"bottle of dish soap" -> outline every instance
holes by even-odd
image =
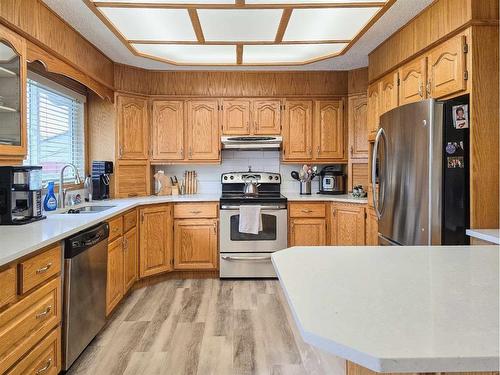
[[[46,212],[51,211],[53,211],[57,209],[57,200],[55,196],[54,189],[54,182],[52,181],[48,183],[48,191],[45,197],[44,202],[44,209]]]

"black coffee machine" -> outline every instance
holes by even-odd
[[[110,176],[113,172],[113,162],[109,161],[92,161],[92,189],[93,187],[92,196],[92,200],[101,200],[110,198],[110,191],[109,187],[110,183]]]
[[[45,218],[42,213],[42,166],[0,166],[0,225],[14,225],[25,224],[40,220]]]

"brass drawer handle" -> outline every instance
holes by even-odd
[[[42,319],[46,317],[50,312],[52,308],[52,307],[50,304],[44,311],[37,314],[35,315],[36,319]]]
[[[45,373],[51,366],[52,364],[52,360],[53,359],[49,358],[46,363],[45,366],[37,370],[35,373],[37,375]]]
[[[50,263],[49,263],[45,266],[36,270],[36,274],[40,274],[44,273],[48,271],[52,265],[51,261]]]
[[[301,211],[304,213],[310,213],[313,211],[309,209],[302,209]]]
[[[192,214],[199,214],[203,211],[199,210],[193,210],[189,212]]]

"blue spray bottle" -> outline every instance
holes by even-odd
[[[45,197],[44,202],[44,210],[48,212],[49,211],[53,211],[57,209],[57,200],[55,196],[54,189],[54,182],[52,181],[48,183],[48,191]]]

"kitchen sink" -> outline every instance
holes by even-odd
[[[98,213],[115,207],[117,206],[84,206],[76,208],[72,208],[62,213],[65,214],[81,214]]]

